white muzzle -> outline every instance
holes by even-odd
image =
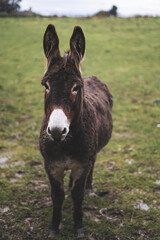
[[[66,137],[69,131],[69,125],[68,120],[66,115],[62,109],[55,109],[51,114],[49,120],[47,128],[47,134],[55,141],[63,141]]]

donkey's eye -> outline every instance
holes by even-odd
[[[75,94],[78,92],[79,88],[78,86],[74,86],[72,90],[72,93]]]
[[[48,83],[46,82],[44,85],[47,92],[48,92],[50,88]]]

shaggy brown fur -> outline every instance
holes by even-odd
[[[83,237],[82,220],[82,204],[85,187],[88,193],[91,191],[92,183],[92,172],[97,152],[101,150],[108,142],[111,136],[112,130],[112,117],[111,112],[113,101],[112,96],[107,86],[96,77],[81,77],[80,68],[80,64],[84,56],[85,50],[85,40],[81,27],[75,27],[70,42],[70,51],[62,57],[60,55],[58,36],[53,25],[49,25],[46,30],[44,37],[44,52],[47,59],[47,70],[42,80],[42,85],[45,85],[47,89],[45,93],[45,112],[40,135],[40,149],[45,161],[45,168],[49,178],[51,186],[51,194],[53,202],[53,211],[52,224],[50,233],[50,237],[54,237],[58,231],[60,226],[62,205],[64,198],[63,180],[64,174],[64,170],[71,169],[72,173],[70,177],[70,189],[74,207],[73,214],[76,234]],[[50,115],[53,110],[58,108],[62,109],[66,115],[70,124],[69,131],[64,141],[56,142],[48,136],[46,131]],[[73,87],[76,93],[73,94]]]

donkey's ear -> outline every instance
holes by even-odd
[[[75,63],[78,69],[80,69],[80,64],[84,57],[85,53],[85,38],[82,30],[81,27],[77,26],[74,29],[73,33],[70,40],[70,54],[71,58]]]
[[[57,35],[54,25],[50,24],[49,24],[45,32],[43,40],[43,46],[45,55],[48,61],[49,61],[53,58],[56,58],[60,56],[59,43],[58,35]]]

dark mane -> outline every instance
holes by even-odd
[[[69,51],[68,51],[64,53],[63,58],[64,63],[64,67],[66,67],[67,62],[69,58]]]

